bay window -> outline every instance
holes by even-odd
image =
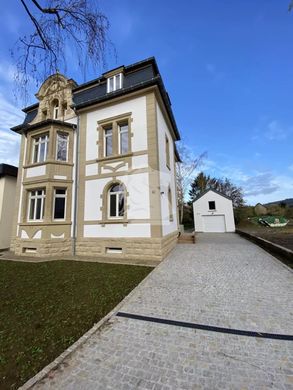
[[[33,146],[32,159],[32,163],[44,162],[47,158],[48,151],[49,135],[47,134],[43,134],[33,138]]]
[[[60,132],[57,132],[57,142],[56,159],[59,161],[67,161],[68,159],[68,141],[69,139],[68,134]]]
[[[42,221],[44,216],[45,202],[45,197],[46,197],[44,189],[39,189],[35,190],[29,191],[29,195],[28,214],[28,220],[31,221]]]
[[[57,187],[54,191],[54,196],[53,215],[53,219],[56,220],[63,220],[65,219],[66,207],[66,197],[67,193],[66,189],[57,189]]]

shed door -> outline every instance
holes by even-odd
[[[203,217],[202,215],[203,221],[203,231],[206,232],[226,232],[225,217],[224,215],[204,215]]]

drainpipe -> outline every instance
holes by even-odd
[[[78,164],[79,162],[79,125],[80,119],[78,114],[77,117],[76,135],[75,156],[75,160],[74,165],[75,163],[74,192],[74,200],[73,221],[73,246],[72,251],[74,257],[76,254],[76,247],[77,227],[77,219],[78,191],[79,166]],[[75,108],[74,111],[76,112]]]

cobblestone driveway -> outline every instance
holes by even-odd
[[[141,321],[113,316],[103,329],[95,333],[56,370],[52,372],[41,382],[34,386],[38,389],[153,389],[293,389],[293,342],[225,334]],[[293,334],[293,274],[279,262],[257,246],[234,234],[201,234],[196,245],[178,245],[168,258],[139,286],[129,300],[119,310],[124,312],[216,326],[271,333]]]

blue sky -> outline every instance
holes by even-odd
[[[126,65],[154,55],[171,98],[174,112],[183,141],[195,156],[207,150],[208,155],[202,168],[205,172],[218,177],[226,176],[244,189],[247,203],[252,204],[293,197],[293,13],[288,13],[288,0],[229,0],[159,1],[119,0],[107,1],[99,1],[100,8],[108,17],[111,24],[110,37],[117,51],[117,59],[109,53],[106,70],[101,68],[101,72],[122,64]],[[11,0],[2,11],[0,30],[0,162],[18,164],[18,136],[9,131],[9,127],[21,123],[22,114],[13,98],[12,89],[13,64],[9,52],[19,34],[28,31],[30,24],[21,7],[19,0]],[[68,65],[67,76],[72,77],[78,82],[85,81],[74,66]],[[88,74],[87,81],[99,75]]]

